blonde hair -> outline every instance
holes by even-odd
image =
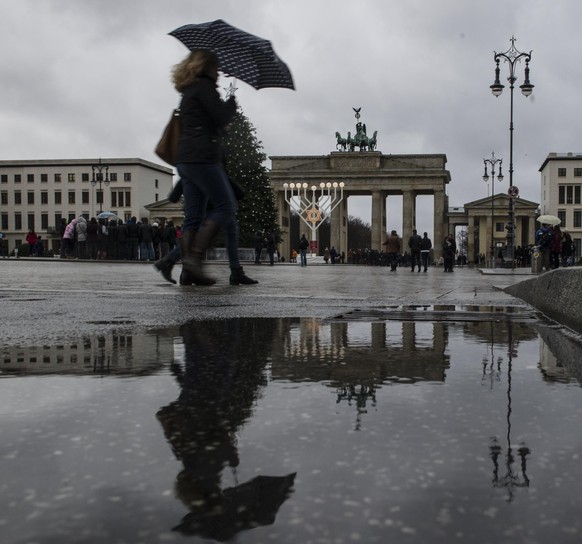
[[[179,63],[175,65],[172,71],[172,81],[176,90],[181,93],[201,76],[208,73],[210,69],[217,68],[219,63],[217,56],[211,51],[200,49],[190,51],[190,54]]]

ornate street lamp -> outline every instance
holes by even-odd
[[[494,84],[490,86],[493,95],[497,97],[500,96],[504,88],[499,79],[500,71],[499,64],[501,59],[509,63],[510,74],[508,78],[510,85],[510,152],[509,175],[509,223],[507,227],[507,255],[511,260],[512,264],[512,268],[515,268],[515,224],[514,199],[519,193],[517,187],[513,187],[513,99],[514,85],[517,80],[515,73],[515,64],[524,58],[525,62],[524,82],[520,87],[522,94],[527,97],[531,95],[534,87],[529,80],[529,63],[531,59],[531,53],[526,53],[518,51],[515,47],[515,39],[512,35],[511,42],[511,46],[505,53],[498,53],[494,52],[494,59],[496,63]]]
[[[491,243],[490,247],[491,255],[491,267],[494,268],[495,266],[496,255],[495,250],[495,233],[494,198],[495,194],[494,187],[496,165],[500,165],[498,167],[497,179],[499,182],[503,181],[504,177],[502,173],[502,159],[495,158],[494,152],[492,152],[491,159],[483,159],[484,163],[484,170],[483,181],[488,182],[489,178],[488,171],[488,164],[491,169],[491,216],[492,220],[491,225]]]
[[[101,214],[103,210],[103,199],[102,184],[105,184],[105,186],[109,186],[110,181],[109,176],[109,165],[103,164],[100,157],[98,165],[92,165],[92,178],[91,183],[94,189],[98,182],[99,186],[99,189],[97,193],[100,197],[99,199],[100,210]]]

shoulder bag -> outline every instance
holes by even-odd
[[[171,117],[163,132],[162,136],[155,149],[155,153],[163,160],[169,164],[175,166],[179,138],[180,136],[180,109],[175,109],[172,113]]]

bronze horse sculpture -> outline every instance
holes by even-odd
[[[356,117],[357,121],[356,126],[356,134],[352,137],[350,132],[347,133],[347,138],[343,138],[340,133],[336,131],[336,149],[344,151],[349,150],[351,152],[355,151],[356,146],[361,151],[375,151],[377,144],[377,137],[378,131],[374,131],[373,136],[368,138],[365,125],[359,121],[360,116],[359,112],[361,108],[353,108],[356,113]]]

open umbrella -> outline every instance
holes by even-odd
[[[220,19],[214,21],[196,24],[190,24],[180,27],[169,33],[187,46],[190,50],[199,49],[209,50],[215,53],[219,60],[219,69],[225,74],[242,80],[257,89],[272,87],[278,87],[294,89],[293,78],[287,66],[275,53],[270,41],[261,38],[232,26]]]
[[[190,511],[173,530],[186,535],[198,535],[223,542],[230,541],[240,532],[262,526],[272,525],[275,521],[279,509],[292,493],[296,472],[283,476],[264,476],[260,475],[242,484],[224,490],[220,496],[208,497],[211,504],[199,499],[191,501]]]
[[[552,215],[542,215],[537,218],[537,221],[543,224],[548,224],[553,226],[558,225],[561,223],[561,219],[556,216]]]
[[[98,219],[106,219],[110,220],[111,219],[118,220],[120,219],[117,215],[112,212],[108,211],[107,211],[99,213],[96,217]]]

